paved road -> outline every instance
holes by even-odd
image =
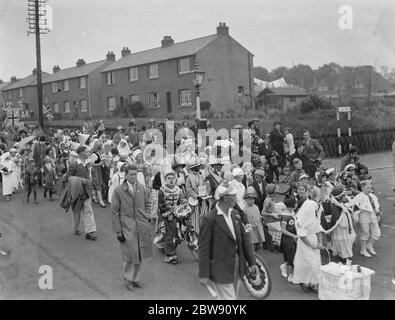
[[[0,247],[9,249],[12,253],[7,257],[0,255],[0,297],[4,299],[210,299],[209,295],[204,288],[199,285],[197,277],[197,264],[183,244],[178,252],[183,262],[178,265],[168,265],[162,261],[162,257],[156,250],[153,258],[144,265],[142,277],[144,289],[134,292],[129,292],[123,286],[121,274],[122,264],[118,244],[112,232],[110,210],[94,206],[99,238],[97,242],[88,241],[81,237],[73,236],[70,231],[71,224],[70,217],[59,207],[57,202],[49,202],[44,200],[38,205],[24,203],[20,193],[10,202],[0,201],[0,229],[4,236],[0,240]],[[395,299],[395,286],[390,282],[395,272],[395,252],[393,244],[395,233],[394,193],[392,189],[395,185],[394,169],[386,167],[392,162],[391,153],[385,153],[364,157],[363,161],[371,167],[381,161],[380,167],[385,168],[372,171],[375,180],[375,184],[385,215],[383,219],[383,235],[377,246],[378,256],[369,260],[356,255],[355,262],[377,271],[372,281],[372,299]],[[299,286],[291,285],[281,277],[278,266],[282,263],[282,255],[261,251],[269,267],[273,280],[273,289],[269,299],[317,299],[316,295],[302,292]],[[38,268],[44,264],[53,267],[54,285],[53,290],[40,290],[38,284],[39,277]],[[243,289],[241,295],[241,299],[250,299]],[[358,245],[354,252],[358,252]]]

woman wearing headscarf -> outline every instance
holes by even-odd
[[[126,140],[125,139],[121,139],[117,147],[118,152],[121,159],[126,160],[129,156],[131,154],[131,150]]]
[[[246,187],[244,186],[242,182],[244,178],[244,174],[243,170],[239,167],[235,167],[232,171],[233,178],[234,178],[231,182],[232,187],[237,191],[236,197],[237,199],[237,205],[243,210],[245,205],[244,200],[244,195],[246,191]]]
[[[322,208],[318,203],[312,200],[305,200],[296,217],[296,227],[298,239],[297,242],[297,247],[294,260],[294,272],[290,281],[296,284],[300,284],[305,291],[317,291],[318,281],[317,275],[318,269],[321,265],[320,249],[324,249],[322,242],[322,236],[321,232],[324,232],[320,224],[320,211]]]

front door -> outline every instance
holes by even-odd
[[[171,92],[167,92],[166,95],[167,107],[167,111],[168,113],[172,113],[171,97]]]

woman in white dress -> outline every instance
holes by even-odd
[[[293,136],[289,127],[288,126],[285,130],[285,142],[286,146],[285,150],[288,156],[289,156],[293,155],[296,151],[294,141]]]
[[[2,176],[2,184],[3,196],[6,196],[7,201],[11,200],[11,197],[14,190],[15,184],[14,174],[15,164],[11,157],[10,153],[6,152],[1,156],[0,161],[0,169]]]
[[[312,200],[305,200],[296,217],[296,229],[298,238],[297,243],[297,247],[294,259],[294,272],[290,280],[293,283],[300,284],[305,291],[317,291],[318,281],[317,275],[318,269],[321,265],[320,249],[325,248],[322,244],[322,232],[324,231],[321,226],[319,219],[321,206],[316,202]]]
[[[117,172],[114,173],[109,182],[109,186],[108,199],[109,203],[111,203],[113,193],[115,188],[123,183],[123,182],[125,178],[125,174],[123,170],[124,165],[126,165],[126,163],[124,162],[118,162],[116,166],[117,168]]]

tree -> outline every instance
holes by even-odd
[[[289,70],[287,67],[284,66],[278,67],[272,70],[270,74],[274,80],[278,79],[283,77],[284,79],[287,74],[288,74]]]
[[[0,84],[4,83],[3,80],[0,79]]]
[[[314,85],[314,72],[310,66],[308,65],[299,64],[297,65],[292,67],[289,71],[285,78],[286,82],[292,84],[297,85],[303,88],[308,89],[312,88]]]
[[[263,67],[257,66],[259,67],[254,67],[254,77],[264,81],[269,81],[273,80],[271,75],[267,69]]]

